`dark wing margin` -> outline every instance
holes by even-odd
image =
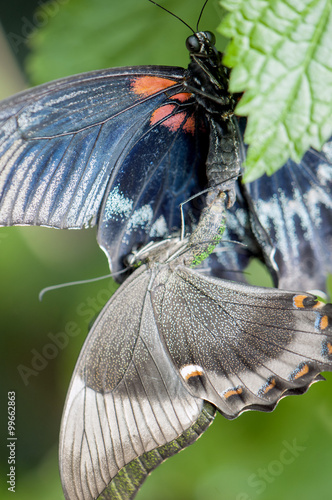
[[[314,381],[321,380],[320,372],[327,370],[332,371],[332,305],[320,302],[311,294],[255,287],[204,276],[180,265],[166,280],[161,271],[151,293],[159,330],[164,339],[169,353],[189,391],[192,395],[210,402],[227,418],[234,418],[246,410],[272,411],[282,397],[291,394],[303,394]]]
[[[135,469],[142,466],[138,481],[143,481],[152,466],[147,463],[159,456],[165,458],[181,445],[186,446],[198,437],[200,425],[204,428],[212,421],[211,410],[208,417],[203,409],[203,401],[190,395],[185,388],[164,348],[156,327],[148,288],[152,275],[142,267],[130,277],[105,307],[94,324],[85,344],[76,367],[68,394],[63,416],[60,440],[60,472],[66,499],[94,499],[108,488],[110,481],[120,473],[113,489],[121,488],[125,477]],[[129,488],[138,489],[137,477]],[[111,495],[100,498],[113,498]],[[125,472],[119,472],[126,466]],[[200,424],[195,425],[200,418]]]

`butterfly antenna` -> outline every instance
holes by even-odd
[[[104,276],[94,278],[90,279],[82,280],[59,284],[47,287],[41,290],[38,297],[41,302],[45,294],[49,291],[57,290],[58,289],[81,284],[85,284],[109,278],[123,273],[127,271],[128,270],[127,268],[123,270],[116,273],[104,275]]]
[[[197,22],[196,29],[197,33],[199,30],[199,25],[203,12],[208,1],[209,0],[206,0],[202,8]]]
[[[188,25],[185,21],[178,16],[161,5],[157,3],[152,0],[147,0],[151,3],[152,3],[168,13],[180,21],[193,32],[194,35],[195,33],[195,32],[192,27]]]

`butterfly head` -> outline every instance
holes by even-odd
[[[216,40],[215,36],[212,32],[208,31],[200,31],[189,36],[186,40],[186,46],[188,50],[192,56],[201,57],[215,57],[219,58],[219,53],[215,46]]]

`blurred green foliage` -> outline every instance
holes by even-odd
[[[61,413],[74,365],[87,332],[89,322],[115,288],[110,280],[63,289],[46,294],[42,302],[38,302],[38,293],[44,286],[107,274],[108,270],[106,259],[96,244],[95,230],[73,231],[60,231],[42,228],[0,228],[1,324],[1,360],[0,369],[1,391],[1,448],[4,453],[0,473],[1,499],[13,498],[7,490],[6,411],[7,391],[16,390],[17,430],[17,479],[15,500],[59,500],[63,498],[57,465],[57,452]],[[329,383],[315,384],[305,396],[283,400],[273,414],[250,412],[231,422],[219,416],[211,427],[196,444],[166,462],[150,476],[137,496],[138,500],[198,500],[209,498],[216,500],[290,500],[297,496],[304,500],[330,500],[331,482],[330,470],[332,435],[332,375],[328,374]],[[182,24],[145,0],[98,0],[92,3],[85,0],[54,1],[59,10],[30,41],[33,51],[28,60],[28,71],[32,82],[37,83],[81,71],[116,65],[153,64],[186,65],[188,57],[184,44],[188,31]],[[26,386],[16,368],[20,365],[31,367],[32,351],[42,353],[51,340],[50,334],[56,335],[64,331],[70,321],[81,331],[76,337],[68,338],[68,344],[49,360],[44,368],[28,378]],[[202,4],[202,0],[169,0],[162,3],[194,26]],[[208,5],[201,23],[203,29],[213,30],[221,20],[212,1]],[[294,440],[298,447],[292,454],[288,451],[286,464],[284,450],[294,445]],[[252,268],[251,272],[257,282],[257,268]]]
[[[32,83],[37,84],[71,74],[108,67],[153,64],[179,66],[188,65],[188,55],[185,45],[185,39],[191,33],[180,21],[146,0],[124,0],[120,3],[113,0],[96,0],[92,3],[88,0],[61,0],[64,5],[45,27],[35,32],[28,40],[32,51],[27,60],[26,68]],[[170,0],[162,4],[195,28],[199,13],[202,5],[202,1]],[[214,1],[205,11],[200,25],[202,29],[215,29],[220,19],[220,9]],[[225,39],[217,33],[219,47],[225,45]]]

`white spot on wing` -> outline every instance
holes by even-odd
[[[145,205],[139,209],[134,211],[134,212],[130,218],[127,225],[127,230],[131,231],[130,230],[142,227],[144,227],[149,224],[150,224],[153,218],[153,211],[151,206],[149,205]]]
[[[111,219],[117,218],[119,216],[127,219],[130,215],[133,207],[133,200],[126,197],[120,191],[117,185],[109,194],[107,200],[105,208],[103,222],[106,222]]]
[[[317,289],[311,289],[306,292],[309,293],[319,297],[327,301],[328,301],[328,296],[324,291]],[[322,301],[320,304],[321,304],[320,307],[323,307],[325,305]],[[318,307],[317,305],[316,308]]]
[[[317,177],[320,184],[320,185],[324,186],[328,186],[332,181],[332,168],[324,162],[319,164],[317,171]]]
[[[165,218],[161,215],[154,223],[151,228],[150,232],[150,236],[154,238],[155,237],[161,237],[166,235],[168,231],[167,228],[167,224]]]
[[[329,161],[332,161],[332,141],[327,141],[329,142],[325,143],[322,149],[322,150],[325,154]]]

